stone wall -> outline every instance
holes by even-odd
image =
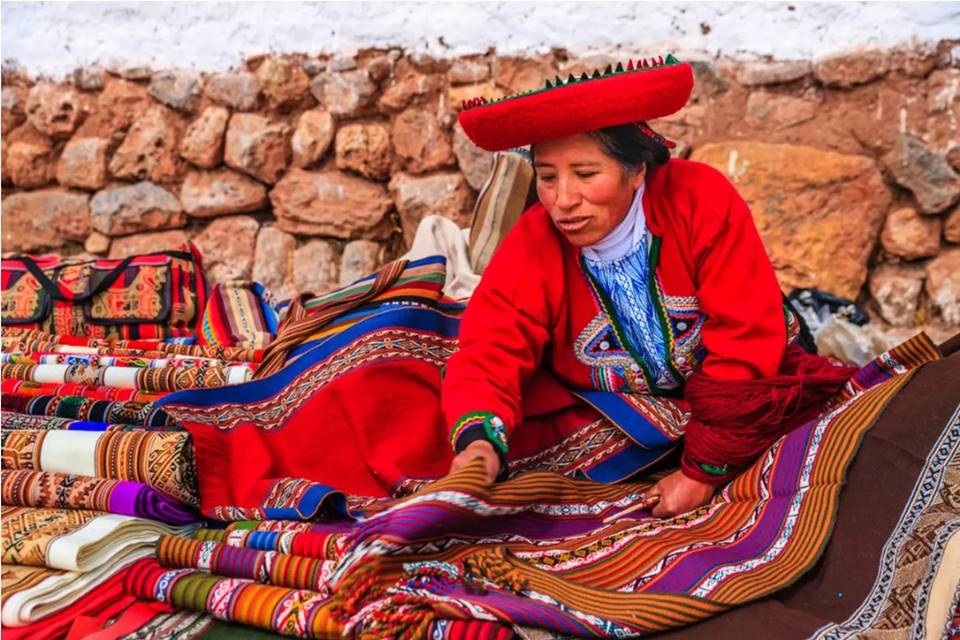
[[[491,98],[533,88],[547,76],[577,74],[618,60],[602,56],[576,59],[559,49],[539,58],[475,55],[444,61],[394,50],[365,50],[352,57],[262,56],[248,60],[242,69],[208,74],[187,70],[82,68],[65,81],[35,80],[7,71],[2,89],[3,250],[120,256],[174,246],[190,238],[202,249],[212,279],[255,278],[285,296],[300,290],[323,291],[351,280],[402,253],[422,216],[436,212],[468,227],[473,203],[489,169],[490,157],[469,143],[455,121],[461,101],[481,95]],[[866,303],[891,325],[960,325],[960,132],[960,61],[954,57],[957,41],[942,41],[939,46],[905,50],[867,50],[810,61],[764,62],[695,62],[697,82],[689,107],[653,125],[679,143],[676,153],[712,164],[727,174],[750,205],[784,289],[813,285]]]

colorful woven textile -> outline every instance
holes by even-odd
[[[103,367],[111,366],[145,368],[179,367],[222,366],[229,364],[227,361],[185,356],[176,356],[156,358],[121,357],[105,355],[93,355],[39,352],[14,352],[0,354],[0,361],[4,364],[52,364],[85,365]],[[257,363],[233,363],[233,366],[243,366],[255,370]]]
[[[154,560],[143,560],[135,565],[125,580],[125,591],[142,599],[166,602],[176,607],[208,612],[216,617],[299,637],[314,638],[326,638],[339,637],[340,627],[332,618],[328,598],[313,591],[272,586],[237,578],[218,578],[201,571],[186,569],[164,569]]]
[[[103,431],[156,430],[171,431],[178,431],[183,430],[178,426],[165,426],[133,425],[116,423],[112,424],[101,422],[74,420],[67,418],[37,415],[31,415],[2,411],[0,415],[0,428],[7,430],[18,430],[31,429],[54,430]]]
[[[193,506],[198,504],[195,463],[190,437],[187,432],[126,432],[118,431],[94,432],[51,430],[20,430],[1,433],[3,469],[41,471],[73,474],[98,478],[142,482],[175,499]]]
[[[2,526],[0,532],[2,539],[2,563],[39,566],[68,570],[85,570],[90,567],[82,566],[78,554],[79,541],[71,541],[70,536],[81,530],[92,521],[108,514],[102,512],[65,509],[37,509],[2,506]]]
[[[953,621],[960,595],[960,465],[960,404],[946,429],[932,450],[899,522],[883,549],[874,586],[862,603],[847,619],[822,627],[814,637],[818,640],[833,640],[869,637],[906,638],[943,637],[945,621]]]
[[[124,402],[138,402],[143,403],[155,401],[167,393],[163,392],[149,392],[106,386],[65,383],[26,381],[6,378],[0,381],[0,391],[3,395],[3,404],[5,408],[11,407],[22,398],[32,398],[46,396],[52,396],[65,397],[70,396],[88,398],[94,400]],[[7,366],[21,366],[19,365],[3,365]]]
[[[439,402],[442,367],[456,348],[462,306],[442,299],[443,259],[434,258],[410,263],[376,299],[300,336],[301,345],[285,351],[286,365],[275,374],[245,384],[214,390],[193,390],[174,393],[154,403],[182,422],[195,438],[204,516],[222,520],[310,517],[336,489],[353,496],[380,497],[405,494],[426,480],[442,477],[449,468],[452,452],[422,446],[424,442],[447,442],[448,430]],[[628,413],[643,419],[633,419],[630,432],[620,429],[546,375],[532,380],[524,428],[511,447],[511,472],[549,469],[568,474],[582,473],[599,480],[616,481],[654,463],[667,454],[682,433],[686,414],[668,401],[631,400],[647,410],[631,406]],[[371,284],[362,282],[343,291],[369,295]],[[357,403],[356,398],[375,391],[378,401]],[[290,347],[281,334],[270,349]],[[626,405],[626,400],[610,397],[614,410]],[[352,446],[331,448],[330,442],[350,442]]]
[[[912,371],[881,383],[781,439],[762,458],[701,509],[672,519],[656,520],[643,513],[605,526],[601,519],[640,501],[647,485],[600,486],[546,474],[529,474],[490,488],[478,463],[356,526],[331,580],[331,591],[342,595],[336,608],[348,631],[368,637],[401,637],[436,619],[488,617],[508,623],[536,626],[567,635],[614,637],[652,632],[691,623],[784,587],[815,562],[829,535],[845,470],[861,439],[891,397],[909,381]],[[928,338],[918,337],[880,358],[893,370],[908,371],[939,356]],[[858,380],[861,384],[871,372],[868,368]]]
[[[277,333],[278,319],[275,311],[266,298],[266,292],[263,286],[257,283],[235,281],[215,285],[208,300],[201,326],[200,344],[208,345],[241,346],[260,349],[266,347]]]
[[[115,340],[50,334],[45,332],[4,327],[2,331],[2,351],[43,352],[93,354],[126,357],[160,358],[174,355],[244,362],[259,362],[262,356],[262,350],[244,347],[187,344],[180,342],[168,342],[152,340]]]
[[[157,559],[164,567],[197,569],[221,576],[250,579],[260,583],[296,589],[307,589],[326,594],[326,582],[334,561],[294,555],[281,554],[274,551],[261,551],[214,542],[165,535],[159,542],[157,548]]]
[[[200,538],[221,540],[224,546],[174,540],[166,553],[171,564],[213,566],[204,549],[257,565],[260,550],[293,551],[298,537],[313,536],[323,551],[312,555],[319,561],[336,561],[327,586],[334,599],[325,598],[322,586],[308,592],[263,591],[264,612],[255,617],[234,607],[256,587],[252,580],[210,577],[186,568],[165,570],[145,562],[139,582],[130,584],[133,593],[275,630],[290,624],[269,602],[288,598],[302,604],[300,624],[287,632],[316,636],[343,633],[382,638],[426,637],[484,617],[485,633],[496,634],[512,625],[540,627],[562,635],[616,637],[652,632],[695,622],[783,587],[812,565],[828,538],[846,468],[865,433],[890,400],[909,381],[916,367],[939,356],[931,343],[921,336],[882,356],[879,367],[865,367],[851,384],[866,389],[778,441],[760,460],[700,510],[660,521],[641,511],[607,525],[602,520],[640,502],[649,483],[605,485],[546,473],[530,473],[491,487],[482,481],[483,472],[476,465],[426,487],[344,532],[343,525],[312,525],[305,523],[238,523],[221,532],[200,532]],[[311,622],[323,618],[324,631]]]
[[[282,368],[293,351],[312,335],[329,327],[333,321],[370,303],[378,300],[397,285],[398,279],[408,271],[408,261],[402,259],[385,264],[374,274],[371,282],[360,287],[346,287],[356,292],[347,295],[331,297],[327,295],[328,300],[308,312],[301,298],[295,298],[291,304],[282,323],[279,328],[277,338],[264,353],[263,364],[255,377],[261,378],[275,373]]]
[[[191,640],[198,638],[208,638],[212,640],[219,637],[229,639],[234,637],[252,640],[260,635],[252,630],[245,629],[234,636],[217,636],[213,631],[218,622],[207,613],[176,609],[162,603],[154,602],[149,603],[138,601],[107,625],[103,623],[101,615],[98,619],[80,619],[70,627],[70,631],[65,640],[160,640],[168,639]]]
[[[3,395],[2,406],[5,411],[37,416],[57,417],[84,421],[147,426],[172,426],[176,423],[164,410],[155,407],[152,403],[98,400],[77,396],[42,396],[32,397],[17,395]]]
[[[96,366],[81,364],[26,364],[0,364],[0,373],[5,381],[11,380],[60,385],[71,384],[153,392],[160,392],[199,388],[213,388],[247,381],[252,374],[251,369],[245,365],[233,366],[161,367],[146,368],[110,366]]]
[[[325,560],[336,558],[339,554],[337,550],[349,530],[347,525],[333,525],[315,526],[304,523],[292,523],[282,529],[278,528],[260,527],[272,523],[267,521],[250,528],[199,529],[194,535],[196,539],[206,542],[215,542],[234,547],[239,547],[263,551],[273,551],[285,554]]]
[[[178,526],[197,522],[199,518],[194,510],[143,483],[120,480],[101,479],[68,474],[21,470],[17,471],[4,470],[0,490],[4,505],[40,508],[57,508],[91,510],[151,519],[167,524]]]
[[[2,506],[2,559],[4,563],[46,567],[61,570],[87,572],[107,562],[118,560],[129,554],[152,549],[160,536],[166,533],[190,531],[193,527],[170,527],[151,520],[90,510],[35,508]]]
[[[124,338],[163,339],[173,337],[192,337],[199,323],[208,290],[198,251],[192,245],[187,251],[170,251],[130,257],[120,260],[97,259],[93,260],[62,259],[54,255],[33,257],[17,256],[2,261],[3,321],[6,325],[40,329],[66,335]]]
[[[75,619],[81,615],[100,615],[109,617],[122,611],[131,604],[134,599],[123,591],[123,581],[128,569],[121,567],[109,567],[113,573],[93,583],[79,574],[36,567],[10,565],[4,566],[2,574],[3,606],[3,638],[21,640],[43,640],[62,638]],[[77,593],[78,588],[83,589],[82,593]]]

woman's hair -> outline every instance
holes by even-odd
[[[605,153],[616,160],[629,172],[638,172],[641,165],[646,165],[648,174],[657,167],[669,161],[670,153],[668,148],[658,143],[647,135],[635,124],[625,124],[592,131],[586,134],[598,142]]]
[[[669,161],[670,153],[668,148],[658,143],[643,132],[636,124],[629,123],[595,130],[586,134],[597,141],[603,152],[620,163],[628,173],[635,173],[645,164],[648,174],[657,167]],[[529,155],[532,164],[535,150],[531,146]]]

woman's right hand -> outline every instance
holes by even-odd
[[[500,461],[492,443],[485,440],[477,440],[472,442],[461,452],[454,458],[450,469],[450,473],[455,472],[465,467],[475,458],[480,458],[483,460],[487,483],[492,484],[497,477],[500,471]]]

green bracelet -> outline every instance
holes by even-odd
[[[722,476],[728,474],[730,470],[729,465],[714,465],[706,463],[699,463],[698,465],[701,470],[710,475],[715,476]]]

